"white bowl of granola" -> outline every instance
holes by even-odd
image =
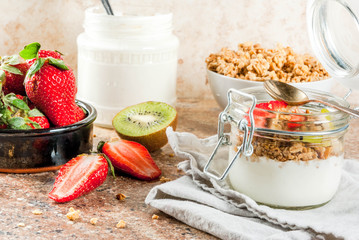
[[[327,92],[331,92],[334,81],[318,61],[310,55],[306,54],[297,54],[289,47],[283,47],[279,45],[274,49],[268,49],[262,48],[259,44],[243,43],[238,45],[238,50],[236,51],[225,48],[221,49],[220,53],[212,54],[206,58],[208,81],[213,95],[218,104],[223,108],[227,105],[227,93],[230,88],[239,89],[258,86],[262,86],[264,81],[270,79],[276,80],[288,83],[300,88],[315,89]]]

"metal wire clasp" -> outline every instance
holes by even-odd
[[[219,114],[218,125],[218,142],[203,170],[204,173],[210,177],[216,180],[223,180],[227,176],[229,171],[233,164],[240,154],[242,154],[245,156],[251,156],[253,152],[253,147],[251,143],[252,142],[255,125],[253,114],[254,109],[257,101],[254,95],[249,94],[233,89],[229,89],[228,94],[227,92],[228,103],[224,111]],[[215,156],[220,146],[231,145],[230,134],[224,132],[224,125],[231,122],[235,123],[238,129],[243,132],[243,140],[242,145],[238,146],[237,151],[235,155],[230,161],[228,165],[224,171],[221,176],[217,176],[217,175],[213,173],[208,171],[209,167]],[[252,103],[248,113],[249,118],[251,125],[250,127],[248,121],[244,118],[238,120],[231,116],[229,111],[233,104],[233,96],[239,97],[243,97],[251,99]]]

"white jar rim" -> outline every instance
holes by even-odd
[[[151,37],[167,35],[171,34],[173,29],[172,24],[172,13],[156,13],[152,15],[128,15],[124,13],[115,13],[115,15],[107,15],[103,10],[98,7],[91,7],[86,10],[84,24],[85,32],[90,36],[96,38],[121,38],[142,37],[151,36]]]

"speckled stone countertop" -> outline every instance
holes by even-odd
[[[125,239],[129,240],[136,239],[217,239],[212,236],[188,226],[165,214],[146,205],[144,201],[151,188],[162,183],[158,180],[149,182],[136,180],[127,176],[118,175],[115,179],[109,175],[103,185],[88,194],[68,203],[58,204],[47,197],[56,176],[56,171],[36,174],[0,174],[0,239]],[[213,100],[202,101],[180,100],[176,106],[179,114],[177,131],[184,131],[193,133],[202,138],[216,134],[217,128],[217,117],[221,110]],[[175,166],[182,160],[172,155],[171,149],[168,145],[151,155],[162,170],[162,176],[173,180],[183,175]],[[353,120],[346,136],[346,146],[345,157],[359,159],[359,151],[357,147],[359,143],[359,120]],[[114,130],[94,127],[94,146],[101,140],[108,140],[116,135]],[[80,211],[81,218],[76,221],[69,221],[66,216],[70,207]],[[126,228],[116,228],[116,224],[123,219],[126,223]],[[124,194],[127,198],[123,201],[115,199],[118,193]],[[99,218],[96,225],[90,224],[90,218]],[[34,215],[33,210],[40,210],[42,215]],[[151,219],[154,214],[158,215],[159,219]]]

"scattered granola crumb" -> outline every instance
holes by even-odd
[[[159,219],[159,216],[155,214],[153,214],[152,217],[152,219],[157,219],[155,220]]]
[[[66,215],[66,216],[69,220],[74,221],[80,218],[80,210],[76,210],[72,207],[70,207],[69,211]]]
[[[116,228],[125,228],[126,226],[126,222],[124,220],[120,220],[116,225]]]
[[[98,218],[92,218],[91,217],[90,222],[92,225],[96,225],[98,220]]]
[[[169,178],[167,178],[163,176],[160,178],[161,183],[162,182],[163,183],[171,181],[171,179]]]
[[[97,135],[95,134],[93,134],[93,137],[97,137]]]
[[[41,210],[37,209],[35,210],[34,210],[31,212],[35,215],[42,215],[43,213]]]
[[[18,227],[25,227],[25,223],[18,223]]]
[[[117,199],[121,201],[123,201],[127,198],[126,197],[124,194],[120,193],[119,192],[116,196],[116,200]]]
[[[170,152],[169,157],[174,157],[175,156],[172,152],[171,154]]]
[[[120,138],[117,137],[113,137],[109,140],[112,141],[116,141],[120,139]]]

